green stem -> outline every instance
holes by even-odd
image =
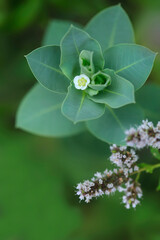
[[[148,167],[147,165],[146,167],[139,169],[139,170],[132,173],[129,175],[139,174],[139,176],[141,172],[147,171]],[[152,171],[157,168],[160,168],[160,163],[158,164],[156,164],[151,166],[150,164],[149,168],[150,166],[150,170],[152,170]],[[137,177],[138,177],[138,176],[137,175]]]
[[[136,177],[135,181],[138,182],[138,181],[140,177],[141,172],[139,172]]]

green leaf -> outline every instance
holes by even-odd
[[[87,127],[92,134],[96,137],[105,142],[112,144],[116,144],[121,145],[125,144],[125,130],[136,124],[140,124],[144,117],[142,110],[136,105],[132,104],[127,106],[117,109],[114,110],[108,107],[107,106],[104,115],[98,119],[92,121],[88,121],[87,123]]]
[[[106,69],[102,71],[111,76],[111,85],[106,88],[97,95],[90,98],[94,101],[98,103],[102,103],[106,104],[112,108],[118,108],[128,104],[133,103],[135,102],[134,97],[134,88],[132,84],[130,82],[123,78],[115,74],[113,70]]]
[[[146,85],[138,91],[136,93],[136,101],[143,109],[145,114],[145,118],[147,118],[155,124],[160,120],[160,86],[154,84],[150,84],[150,83]]]
[[[76,23],[70,22],[72,21],[68,21],[58,20],[56,20],[58,19],[51,21],[48,26],[44,36],[43,43],[43,45],[58,45],[59,47],[60,43],[60,42],[62,38],[68,30],[71,25],[72,24],[78,27],[80,27],[80,25]]]
[[[104,65],[104,61],[102,53],[101,48],[98,42],[92,38],[84,31],[73,26],[71,26],[71,27],[64,37],[61,42],[61,61],[60,66],[63,72],[68,78],[72,80],[75,76],[80,74],[80,70],[79,57],[82,50],[94,51],[93,58],[93,63],[95,68],[95,72],[102,69]]]
[[[103,51],[112,46],[119,43],[133,43],[134,41],[134,34],[132,26],[130,21],[126,13],[120,5],[115,5],[117,6],[110,7],[106,9],[105,9],[99,13],[89,22],[85,28],[86,31],[94,38],[99,42],[101,46]]]
[[[75,125],[61,114],[61,105],[65,97],[65,94],[60,94],[54,93],[45,89],[41,85],[37,85],[31,89],[31,90],[26,96],[22,102],[18,111],[16,122],[16,127],[20,128],[29,132],[43,136],[52,137],[61,137],[73,135],[78,133],[84,130],[84,124],[79,124]]]
[[[85,74],[89,77],[91,77],[94,72],[93,56],[93,52],[85,50],[82,50],[79,56],[79,60],[81,72],[81,74]]]
[[[144,84],[148,77],[152,69],[156,54],[150,50],[142,46],[134,44],[119,44],[105,51],[104,55],[105,61],[105,67],[108,68],[115,70],[115,73],[122,77],[123,77],[128,80],[134,85],[135,89],[139,89]]]
[[[156,189],[158,191],[160,191],[160,178],[159,181],[158,185]]]
[[[152,174],[154,169],[153,167],[154,166],[146,163],[140,163],[138,166],[141,168],[145,168],[146,170],[145,169],[146,173],[148,173]]]
[[[32,72],[35,77],[39,82],[41,84],[48,89],[53,91],[56,92],[65,93],[67,92],[67,88],[69,84],[69,81],[64,75],[59,67],[60,59],[60,48],[57,46],[48,46],[44,47],[41,47],[36,49],[26,56],[27,60]]]
[[[151,149],[151,152],[154,157],[159,160],[160,160],[160,150],[155,148],[151,148],[153,147],[149,148]]]
[[[111,78],[106,72],[102,71],[99,71],[93,75],[92,78],[91,84],[89,84],[89,87],[93,89],[94,90],[100,91],[102,90],[111,84]]]
[[[68,93],[62,105],[62,112],[67,118],[71,120],[75,123],[82,121],[85,121],[98,118],[103,115],[105,108],[106,107],[102,104],[96,103],[89,99],[84,91],[80,90],[77,90],[74,86],[75,85],[70,85]]]

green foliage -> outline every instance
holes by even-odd
[[[122,145],[125,144],[125,130],[136,124],[138,125],[144,118],[143,112],[141,110],[137,105],[132,104],[115,110],[108,107],[107,107],[103,116],[98,119],[92,121],[88,121],[87,123],[87,127],[92,134],[101,140],[112,144]]]
[[[91,97],[92,100],[98,103],[103,103],[107,105],[112,108],[118,108],[125,105],[130,103],[134,103],[134,88],[132,84],[130,82],[123,78],[117,75],[113,70],[105,69],[104,72],[109,75],[111,76],[112,81],[110,86],[105,89],[104,90],[104,91],[99,93],[98,95]]]
[[[160,88],[158,85],[152,84],[151,83],[146,85],[138,91],[137,91],[136,95],[136,99],[138,103],[143,109],[145,114],[145,118],[147,118],[151,121],[156,124],[160,119]]]
[[[17,117],[17,121],[16,126],[32,133],[44,136],[53,137],[63,137],[76,134],[84,130],[84,124],[77,124],[75,125],[70,121],[63,116],[61,112],[61,105],[65,97],[65,94],[60,94],[54,93],[45,89],[41,85],[36,85],[26,96],[22,102],[18,111]]]
[[[65,180],[64,176],[61,171],[57,171],[58,167],[58,161],[55,157],[56,152],[53,146],[53,142],[41,142],[37,139],[24,137],[24,135],[18,136],[9,134],[9,138],[5,139],[1,133],[0,141],[4,142],[3,150],[1,151],[1,155],[5,161],[0,161],[0,167],[1,183],[3,182],[0,193],[1,203],[1,210],[4,213],[0,215],[1,232],[0,230],[0,239],[8,240],[13,239],[24,239],[28,240],[33,239],[45,240],[55,239],[69,239],[72,232],[77,231],[81,225],[82,219],[82,214],[78,208],[71,205],[66,197],[66,193],[64,184]],[[74,195],[74,191],[70,193]],[[48,150],[51,153],[47,153]]]
[[[50,22],[46,30],[43,41],[43,45],[58,45],[59,47],[60,43],[60,42],[62,38],[68,30],[70,27],[72,23],[74,25],[80,27],[80,25],[76,23],[74,23],[70,21],[56,20],[54,20]]]
[[[104,90],[105,92],[105,90],[111,83],[111,77],[104,69],[103,71],[99,71],[93,75],[91,79],[92,79],[91,84],[89,84],[89,87],[95,90],[97,90],[97,93],[102,90]]]
[[[81,91],[77,91],[73,85],[70,85],[68,93],[62,105],[62,112],[67,118],[71,120],[75,123],[82,121],[85,121],[98,118],[99,117],[103,114],[105,110],[105,106],[101,104],[96,103],[90,100],[85,93],[86,92]]]
[[[158,191],[160,191],[160,178],[159,181],[158,185],[156,189]]]
[[[82,50],[79,56],[79,61],[81,72],[81,73],[85,74],[89,77],[91,77],[95,70],[94,68],[93,59],[93,52],[85,50]]]
[[[159,160],[160,160],[160,150],[159,150],[155,148],[151,148],[151,152],[154,157]]]
[[[54,106],[58,100],[60,105],[58,111],[59,115],[54,111],[53,119],[47,120],[50,115],[45,114],[45,123],[48,122],[52,130],[50,134],[48,129],[44,128],[43,117],[38,122],[38,117],[34,118],[26,115],[34,115],[32,109],[32,104],[28,111],[28,104],[22,104],[19,111],[17,119],[17,125],[26,130],[39,134],[54,136],[64,136],[78,132],[82,125],[72,125],[78,122],[86,122],[89,129],[95,136],[102,140],[107,142],[124,143],[124,130],[132,125],[139,123],[143,118],[143,110],[130,103],[135,103],[134,92],[144,84],[151,71],[156,54],[144,47],[134,44],[134,36],[132,27],[128,17],[120,5],[106,9],[93,18],[83,30],[72,25],[68,28],[71,23],[57,20],[51,23],[44,38],[44,44],[60,44],[60,48],[54,45],[41,47],[27,55],[27,60],[32,71],[37,80],[46,88],[54,92],[61,93],[67,93],[66,98],[64,95],[54,94],[46,90],[42,98],[49,93],[50,102],[54,95]],[[61,127],[54,122],[63,122],[66,126]],[[32,96],[28,95],[26,103],[32,101]],[[38,104],[38,99],[34,96],[36,104]],[[67,127],[70,122],[71,132]],[[69,79],[71,83],[69,87]],[[51,124],[55,125],[52,128]],[[60,112],[61,107],[62,115]],[[61,101],[59,101],[61,95]]]
[[[28,63],[34,75],[41,84],[45,87],[55,92],[58,92],[63,93],[67,92],[67,87],[69,86],[69,82],[67,78],[64,76],[59,67],[60,57],[60,48],[57,46],[45,46],[47,47],[42,47],[35,50],[26,56]]]
[[[145,163],[143,163],[139,164],[140,169],[141,168],[145,168],[146,173],[148,173],[152,174],[154,169],[153,166],[153,165]]]
[[[93,58],[94,68],[95,66],[95,71],[101,70],[103,68],[104,64],[104,60],[102,54],[101,48],[97,41],[93,39],[84,31],[73,26],[71,26],[71,27],[67,33],[62,40],[61,45],[61,61],[60,66],[63,72],[68,78],[72,80],[76,75],[79,75],[80,71],[79,58],[81,51],[86,50],[95,52],[94,53]]]
[[[133,43],[134,41],[134,33],[129,19],[127,15],[120,5],[115,5],[117,6],[110,7],[104,10],[99,13],[89,22],[85,28],[85,29],[93,38],[97,39],[99,43],[100,43],[103,50],[104,51],[108,48],[119,43]]]
[[[154,60],[156,55],[155,53],[144,47],[134,44],[121,44],[112,47],[105,51],[104,55],[105,59],[105,67],[108,68],[115,70],[116,74],[117,74],[131,82],[134,85],[135,89],[138,89],[143,86],[143,85],[147,79],[152,69]]]
[[[99,0],[88,1],[84,0],[79,1],[53,0],[45,1],[39,0],[43,5],[38,14],[32,6],[23,14],[19,14],[13,26],[13,16],[21,3],[26,5],[30,1],[11,0],[2,0],[6,6],[5,10],[0,8],[1,20],[0,56],[1,68],[0,95],[1,99],[0,104],[0,134],[1,150],[0,173],[1,177],[0,206],[0,222],[1,226],[0,239],[6,240],[21,239],[29,240],[33,239],[44,240],[56,239],[67,240],[83,240],[104,239],[108,238],[114,240],[120,239],[135,240],[140,240],[142,237],[147,240],[160,240],[159,225],[160,220],[159,201],[159,192],[154,192],[153,187],[158,185],[158,169],[153,176],[142,174],[140,179],[143,185],[144,197],[142,205],[134,211],[129,212],[119,205],[119,195],[112,198],[103,198],[90,205],[79,203],[74,194],[74,187],[80,180],[90,178],[96,170],[102,171],[108,164],[106,153],[107,144],[100,141],[86,133],[71,138],[51,139],[34,136],[18,130],[14,129],[14,118],[16,109],[20,100],[25,93],[34,83],[34,79],[22,56],[39,45],[45,26],[51,17],[71,19],[84,23],[97,12],[110,4],[109,1]],[[159,46],[158,34],[159,24],[155,11],[159,14],[158,7],[153,11],[148,22],[140,29],[141,39],[137,30],[141,19],[148,15],[155,3],[160,4],[160,0],[152,1],[128,0],[130,1],[122,1],[122,5],[129,13],[135,27],[138,43],[151,47],[157,52],[155,45]],[[160,93],[158,85],[148,84],[136,92],[136,100],[143,108],[149,120],[153,119],[155,123],[160,119],[159,102]],[[149,81],[159,83],[159,60],[158,60]],[[29,19],[18,31],[18,25],[24,23],[25,13]],[[147,36],[144,31],[144,26],[149,31]],[[149,153],[145,151],[143,160]],[[14,28],[14,35],[9,31]]]

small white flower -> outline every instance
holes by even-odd
[[[81,75],[75,77],[73,81],[76,89],[85,90],[90,82],[90,80],[85,74],[81,74]]]
[[[99,179],[99,184],[103,184],[103,180],[101,179]]]

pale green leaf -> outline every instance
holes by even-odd
[[[111,84],[111,77],[103,70],[104,71],[99,71],[92,76],[91,84],[89,84],[89,87],[93,89],[93,90],[100,91],[104,89]]]
[[[85,50],[82,50],[79,56],[79,60],[81,72],[81,74],[85,74],[89,77],[91,77],[93,75],[95,68],[94,70],[93,57],[93,52]]]
[[[106,72],[105,73],[110,75],[111,79],[111,84],[102,91],[100,92],[95,96],[91,97],[92,100],[98,103],[102,103],[106,104],[112,108],[118,108],[128,104],[133,103],[135,102],[134,97],[134,88],[132,84],[130,82],[123,78],[115,74],[113,70],[106,69],[102,71]]]
[[[112,46],[119,43],[133,43],[134,41],[134,34],[132,26],[130,21],[126,13],[120,5],[115,5],[117,6],[110,7],[105,9],[92,18],[85,28],[86,31],[94,38],[99,42],[101,46],[103,51]]]
[[[68,30],[71,25],[72,24],[78,27],[80,27],[80,25],[76,23],[70,22],[72,21],[67,21],[55,19],[50,22],[46,30],[43,41],[42,45],[60,45],[60,42],[62,38]]]
[[[115,73],[124,78],[128,80],[134,85],[135,89],[139,89],[144,84],[148,77],[152,69],[156,54],[150,50],[142,46],[134,44],[119,44],[117,45],[112,47],[105,51],[104,55],[105,61],[105,67],[108,68],[115,70]]]
[[[65,94],[54,93],[45,89],[41,85],[36,85],[25,97],[22,102],[19,108],[16,121],[16,125],[17,127],[32,133],[43,136],[52,137],[61,137],[73,135],[78,133],[84,130],[84,124],[77,124],[75,125],[61,114],[61,105],[65,97]]]
[[[98,42],[92,38],[84,31],[75,27],[71,26],[69,30],[65,35],[61,42],[61,61],[60,66],[63,72],[68,78],[72,80],[75,76],[80,74],[80,70],[79,57],[82,50],[84,50],[93,51],[93,63],[95,68],[95,72],[102,69],[104,65],[104,61],[102,53],[101,48]]]
[[[45,47],[41,47],[36,49],[26,56],[27,60],[32,72],[35,77],[39,82],[42,85],[48,89],[57,92],[63,93],[67,92],[67,88],[69,85],[69,81],[64,75],[59,67],[60,61],[60,47],[56,46],[47,46]]]
[[[75,123],[82,121],[85,121],[98,118],[104,113],[105,108],[103,104],[96,103],[89,99],[84,91],[80,90],[78,90],[73,86],[75,85],[70,85],[68,93],[62,105],[62,112],[67,118],[71,120]]]
[[[103,141],[108,143],[121,145],[125,144],[125,130],[133,126],[140,124],[141,122],[144,118],[143,111],[136,105],[132,104],[127,106],[117,109],[114,110],[108,107],[107,107],[103,116],[98,119],[90,121],[87,122],[87,127],[92,134],[96,137]]]

